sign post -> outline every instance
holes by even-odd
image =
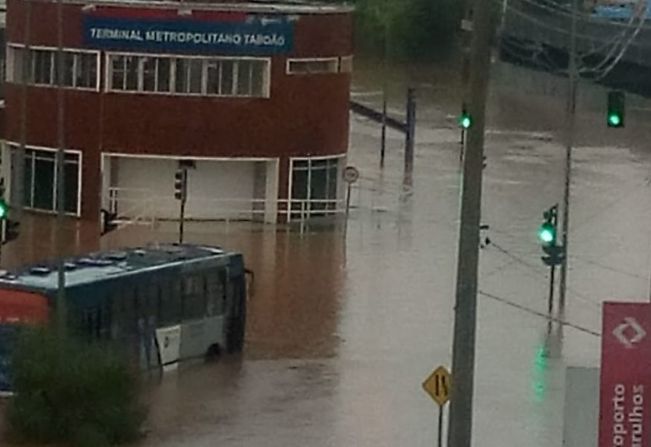
[[[351,188],[352,184],[356,182],[359,177],[359,173],[358,169],[352,166],[347,166],[344,170],[343,176],[345,181],[347,184],[346,205],[345,210],[346,217],[349,213],[350,204]]]
[[[651,303],[606,302],[603,306],[603,322],[600,390],[599,447],[651,447]]]
[[[179,200],[180,205],[179,214],[179,244],[183,244],[184,232],[185,208],[187,197],[187,168],[184,166],[180,166],[175,173],[175,199]]]
[[[424,389],[439,406],[438,425],[438,438],[437,446],[442,447],[443,412],[445,404],[449,401],[451,386],[451,375],[445,367],[439,366],[423,383],[422,385]]]

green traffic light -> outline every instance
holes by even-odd
[[[608,117],[608,123],[612,126],[619,126],[621,123],[621,116],[615,113],[611,113]]]
[[[541,241],[548,244],[554,242],[556,235],[554,226],[548,222],[544,222],[541,226],[538,232],[538,236]]]
[[[462,128],[466,129],[470,128],[472,124],[472,120],[470,116],[467,114],[462,114],[459,119],[459,124]]]
[[[8,215],[8,205],[2,200],[0,200],[0,219],[6,219]]]

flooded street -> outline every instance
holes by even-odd
[[[215,244],[243,252],[249,268],[255,271],[255,287],[249,305],[245,354],[204,365],[184,365],[180,371],[147,384],[151,431],[143,446],[348,447],[429,447],[435,444],[437,407],[420,385],[437,365],[451,365],[460,180],[459,135],[454,119],[460,100],[456,86],[444,83],[449,71],[418,71],[392,75],[390,109],[401,111],[406,83],[417,85],[418,117],[414,171],[406,177],[403,171],[403,136],[390,130],[385,169],[379,167],[379,126],[352,115],[349,164],[358,167],[362,176],[352,189],[352,208],[345,232],[343,222],[291,229],[243,223],[188,224],[186,241]],[[598,366],[602,300],[648,300],[651,266],[651,186],[651,149],[644,125],[648,112],[630,109],[626,130],[606,130],[599,89],[587,89],[580,118],[572,187],[569,283],[565,329],[547,334],[547,320],[539,315],[547,310],[548,275],[535,234],[545,209],[562,200],[564,148],[556,130],[563,124],[562,81],[554,99],[528,89],[522,73],[502,69],[493,86],[487,141],[482,222],[491,226],[483,235],[491,240],[481,251],[477,340],[474,436],[476,446],[562,446],[564,379],[566,365]],[[102,243],[103,248],[176,239],[174,224],[162,224],[156,229],[137,225],[109,234]],[[24,237],[14,246],[6,246],[3,261],[6,267],[51,253],[52,240],[42,236],[28,247]],[[70,251],[97,248],[94,229],[71,231]],[[362,67],[354,87],[357,92],[376,91],[381,82]],[[38,218],[24,228],[23,235],[43,228],[50,219]],[[540,354],[549,345],[556,347],[550,359],[542,360]],[[380,98],[368,96],[376,105]]]

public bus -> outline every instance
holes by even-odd
[[[97,253],[65,260],[65,310],[68,332],[91,340],[110,340],[126,350],[131,360],[142,369],[174,367],[180,360],[225,352],[241,352],[244,342],[247,293],[247,271],[241,254],[207,246],[172,244]],[[55,312],[58,279],[56,263],[46,263],[29,266],[16,272],[0,273],[0,391],[11,391],[10,362],[15,335],[21,326],[47,323]]]

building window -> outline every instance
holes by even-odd
[[[56,149],[38,149],[27,147],[25,151],[24,192],[24,204],[26,208],[47,211],[56,211],[57,197],[57,176]],[[79,215],[79,185],[81,165],[81,157],[79,152],[66,151],[64,157],[64,174],[63,179],[65,183],[64,210],[69,214]],[[15,160],[18,149],[17,145],[11,144],[12,156]]]
[[[341,73],[352,73],[353,69],[353,57],[352,55],[350,56],[345,56],[340,58],[339,71]]]
[[[304,217],[310,217],[337,213],[338,197],[338,187],[340,158],[328,158],[326,159],[294,159],[292,163],[292,194],[291,198],[292,218],[300,218],[302,212]]]
[[[23,46],[9,45],[7,59],[7,77],[8,82],[32,84],[42,86],[57,86],[57,50],[53,48],[30,48],[28,52]],[[63,49],[63,76],[62,83],[65,88],[98,89],[98,53],[93,51],[70,50]],[[27,72],[24,77],[24,62],[27,62]]]
[[[148,56],[141,55],[108,54],[109,80],[108,91],[131,91],[191,95],[249,97],[269,97],[270,60],[266,59],[248,58],[215,58]]]
[[[287,62],[287,74],[314,74],[337,73],[339,69],[339,59],[335,56],[330,58],[323,58],[289,59]]]

